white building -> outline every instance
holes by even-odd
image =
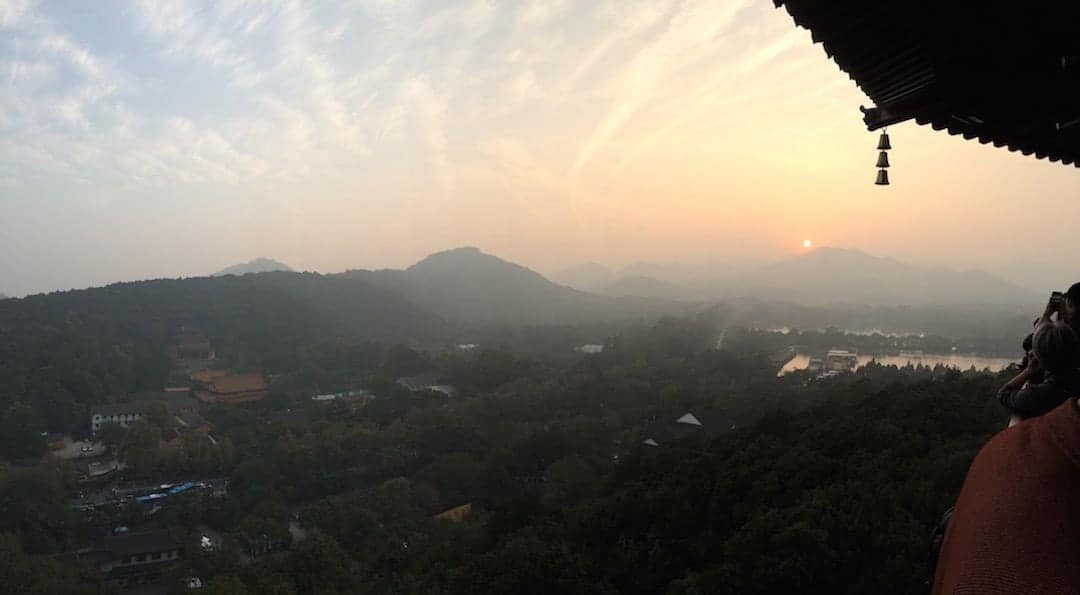
[[[105,424],[113,423],[126,427],[143,418],[147,402],[142,400],[129,403],[108,404],[95,406],[91,412],[91,429],[94,434]]]
[[[824,360],[824,372],[847,372],[854,371],[858,366],[857,353],[852,351],[836,349],[830,349],[826,354]]]

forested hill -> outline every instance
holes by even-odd
[[[492,397],[407,416],[395,430],[404,433],[404,444],[422,445],[411,474],[406,463],[390,471],[375,462],[398,452],[387,446],[360,457],[342,451],[339,457],[383,478],[381,484],[326,496],[310,485],[294,490],[313,500],[300,512],[304,522],[331,537],[337,554],[353,561],[362,574],[350,578],[326,564],[307,568],[307,576],[335,577],[338,592],[517,593],[720,595],[840,594],[913,595],[926,593],[929,532],[956,495],[972,456],[1005,423],[999,407],[989,397],[998,381],[992,377],[952,373],[934,380],[908,381],[896,373],[820,385],[811,391],[828,403],[800,413],[780,412],[715,438],[693,436],[652,447],[642,445],[640,433],[621,457],[612,457],[612,438],[629,439],[626,423],[635,418],[635,384],[674,372],[689,373],[697,365],[731,369],[746,362],[718,363],[729,355],[707,355],[660,370],[629,366],[587,366],[544,396],[526,386],[505,389]],[[294,437],[288,452],[312,466],[337,464],[303,458],[328,440],[378,442],[387,435],[342,431]],[[485,513],[453,527],[424,518],[440,506],[469,502]],[[304,472],[287,470],[278,462],[282,485],[295,485]],[[604,395],[609,417],[595,412],[602,404],[583,395]],[[674,414],[675,408],[658,399],[652,406]],[[625,375],[611,387],[608,373]],[[695,400],[689,390],[678,399]]]
[[[486,351],[448,365],[449,379],[465,389],[455,398],[401,394],[374,402],[351,419],[339,409],[312,410],[313,422],[300,426],[266,426],[255,412],[234,412],[218,426],[236,439],[241,462],[231,476],[229,507],[220,526],[229,531],[286,535],[289,520],[297,517],[311,536],[282,557],[268,557],[248,567],[218,563],[213,580],[238,580],[249,593],[438,593],[746,595],[791,594],[924,595],[929,531],[954,499],[972,455],[1006,420],[992,396],[1001,379],[987,374],[871,367],[845,377],[807,384],[797,379],[778,379],[767,358],[753,350],[701,350],[706,334],[685,323],[667,324],[613,342],[610,348],[561,369]],[[705,424],[681,438],[653,433],[689,410]],[[432,515],[468,503],[473,513],[459,522],[447,522]],[[642,444],[655,435],[658,447]]]
[[[159,389],[168,372],[167,346],[180,324],[197,324],[210,338],[215,348],[242,366],[278,369],[292,365],[298,350],[337,339],[397,342],[434,340],[444,337],[449,326],[440,318],[419,309],[392,292],[357,279],[293,273],[266,273],[255,275],[133,282],[92,289],[54,293],[0,302],[0,406],[16,399],[36,404],[47,418],[49,428],[77,428],[85,423],[85,405],[141,389]]]
[[[269,274],[237,278],[148,282],[20,300],[17,309],[0,304],[1,395],[37,398],[47,416],[72,415],[74,394],[93,396],[155,377],[164,354],[153,345],[167,339],[177,319],[197,316],[217,345],[284,373],[272,395],[252,406],[215,405],[202,411],[227,450],[204,464],[228,480],[228,497],[214,503],[194,494],[172,500],[150,521],[184,536],[190,552],[198,552],[204,525],[226,537],[222,551],[188,554],[176,576],[200,576],[217,593],[438,593],[746,595],[793,594],[923,595],[929,531],[954,499],[972,455],[1006,420],[993,395],[1003,378],[984,373],[870,365],[854,373],[817,381],[799,373],[779,377],[768,355],[738,333],[715,349],[716,328],[704,321],[666,319],[609,336],[601,353],[537,359],[483,347],[425,355],[397,345],[366,359],[347,341],[333,340],[358,327],[382,328],[371,312],[345,318],[356,294],[381,305],[382,290],[352,281],[311,275]],[[32,568],[38,581],[74,581],[76,568],[54,568],[48,556],[71,550],[122,521],[73,514],[62,468],[46,463],[30,468],[0,466],[0,524],[0,559],[0,584],[17,584],[15,569]],[[195,462],[150,444],[146,456],[127,457],[130,476],[158,485],[190,471]],[[356,407],[342,401],[314,402],[312,391],[366,373],[378,398]],[[432,391],[412,391],[392,380],[433,366],[458,390],[453,399]],[[388,319],[439,328],[440,322],[398,300]],[[289,548],[272,554],[244,547],[270,537]],[[24,407],[6,407],[1,428],[26,419]],[[688,411],[701,420],[701,427],[674,427]],[[469,513],[454,521],[439,516],[466,504]],[[304,529],[305,539],[293,539],[292,522]],[[72,592],[67,587],[42,588],[35,592]],[[0,431],[0,446],[16,434]]]
[[[496,324],[553,324],[621,320],[651,315],[684,311],[691,307],[670,302],[638,298],[618,298],[591,294],[554,283],[528,268],[512,263],[470,247],[465,247],[433,254],[405,270],[351,271],[344,273],[344,277],[364,279],[398,292],[421,307],[450,320],[471,323]]]

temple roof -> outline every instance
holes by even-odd
[[[862,110],[869,130],[912,119],[922,125],[1038,157],[1080,167],[1080,2],[1058,0],[1031,4],[1004,0],[967,1],[913,0],[773,0],[777,7],[784,6],[798,25],[807,29],[841,70],[848,74],[875,105]]]

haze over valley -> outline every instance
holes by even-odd
[[[1080,8],[1072,3],[829,2],[824,0],[273,0],[0,0],[0,592],[31,595],[922,595],[1080,592],[1073,507],[1080,370],[1080,274],[1070,222],[1080,220],[1080,143],[1075,43],[1080,37]]]
[[[615,270],[593,263],[545,275],[472,246],[435,253],[404,269],[354,270],[329,274],[293,272],[288,264],[262,257],[221,270],[212,276],[241,275],[247,282],[310,286],[303,299],[318,299],[316,288],[328,283],[341,288],[367,288],[383,296],[382,300],[419,310],[449,324],[484,325],[538,325],[622,322],[670,316],[696,315],[721,305],[730,323],[756,327],[841,328],[856,331],[876,330],[895,333],[932,333],[958,337],[1015,335],[1024,328],[1016,325],[1039,309],[1040,293],[979,270],[958,271],[940,267],[922,267],[849,249],[815,248],[777,262],[761,265],[732,267],[642,263]],[[209,281],[196,278],[142,283],[168,283],[177,287],[203,285]],[[355,306],[362,309],[368,302],[364,296]],[[344,293],[340,307],[348,307]]]

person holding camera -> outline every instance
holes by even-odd
[[[998,397],[1000,402],[1021,420],[1042,415],[1054,409],[1071,397],[1080,396],[1080,374],[1077,370],[1077,365],[1080,361],[1080,339],[1072,327],[1062,320],[1045,320],[1040,322],[1032,338],[1031,348],[1026,358],[1026,365],[1019,374],[1010,380],[999,390]]]
[[[1080,298],[1080,282],[1074,284],[1065,292],[1054,291],[1042,315],[1036,322],[1036,326],[1042,323],[1052,321],[1057,314],[1057,320],[1065,322],[1080,336]]]
[[[1059,313],[1059,318],[1071,326],[1076,333],[1080,336],[1080,282],[1073,284],[1063,295],[1060,306]]]
[[[963,593],[1080,593],[1080,566],[1075,559],[1080,547],[1080,507],[1075,506],[1075,495],[1080,493],[1080,400],[1080,374],[1077,369],[1080,354],[1080,337],[1075,329],[1080,323],[1080,283],[1063,294],[1056,292],[1036,326],[1022,371],[999,391],[999,400],[1019,417],[1031,419],[994,435],[973,460],[954,508],[946,519],[933,582],[933,595]]]

